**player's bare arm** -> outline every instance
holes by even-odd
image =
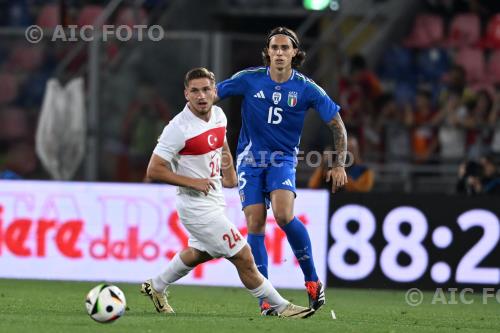
[[[347,183],[347,176],[345,170],[346,159],[347,153],[347,133],[343,122],[339,113],[337,113],[333,119],[328,123],[329,128],[332,130],[334,142],[334,153],[332,156],[334,157],[332,167],[327,171],[326,176],[326,182],[332,181],[332,193],[335,193],[336,191]]]
[[[222,165],[221,169],[222,171],[222,183],[223,187],[229,188],[236,187],[238,184],[237,174],[233,163],[233,159],[227,142],[225,142],[222,149]]]
[[[197,178],[193,178],[180,175],[176,174],[173,170],[170,163],[156,154],[152,154],[152,156],[149,162],[147,170],[147,178],[157,181],[160,181],[172,185],[190,188],[195,190],[200,191],[207,195],[211,188],[215,189],[214,183],[209,179]]]

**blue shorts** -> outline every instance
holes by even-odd
[[[239,189],[240,199],[242,203],[242,209],[249,205],[264,203],[268,209],[270,206],[270,193],[275,190],[280,189],[288,190],[292,192],[296,195],[296,186],[295,188],[296,172],[294,162],[290,161],[283,161],[276,165],[270,165],[262,167],[243,165],[238,166],[237,170],[239,183]]]

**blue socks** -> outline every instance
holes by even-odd
[[[267,279],[268,277],[268,258],[267,251],[265,245],[265,234],[251,234],[249,233],[247,237],[247,241],[251,248],[252,254],[257,267],[260,273]],[[260,298],[259,301],[259,306],[262,306],[264,299]]]
[[[282,228],[286,235],[289,243],[296,257],[303,272],[305,281],[317,281],[318,277],[316,272],[312,255],[312,248],[310,239],[307,230],[301,221],[295,216],[294,219]],[[264,242],[265,234],[248,234],[247,241],[251,248],[257,268],[265,278],[268,278],[268,257]]]
[[[295,216],[292,221],[285,225],[282,229],[287,236],[288,241],[299,263],[304,275],[305,281],[317,281],[318,277],[316,272],[312,255],[312,248],[310,239],[307,230],[301,221]]]
[[[257,267],[261,274],[267,279],[268,277],[268,257],[267,252],[264,240],[266,235],[262,234],[251,234],[249,233],[247,237],[247,241],[251,248],[252,253]]]

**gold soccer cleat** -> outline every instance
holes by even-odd
[[[151,279],[146,280],[141,286],[141,293],[146,296],[149,296],[153,303],[158,313],[162,313],[171,314],[175,313],[171,306],[169,304],[167,298],[167,294],[165,293],[158,292],[153,288]]]

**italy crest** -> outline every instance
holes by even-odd
[[[293,107],[297,104],[298,97],[297,99],[298,94],[297,92],[291,91],[288,93],[288,97],[287,102],[288,106]]]

